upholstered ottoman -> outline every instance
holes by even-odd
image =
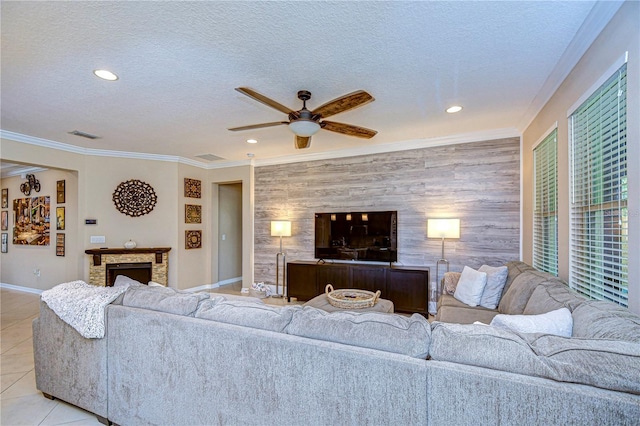
[[[330,304],[326,294],[322,294],[305,303],[303,306],[310,306],[330,312],[350,310],[348,309],[339,308]],[[366,308],[354,309],[351,311],[358,312],[373,312],[394,313],[394,306],[392,301],[379,298],[374,306]]]

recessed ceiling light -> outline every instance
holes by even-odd
[[[255,139],[248,139],[246,142],[250,144],[256,144],[259,142]]]
[[[105,80],[112,81],[118,80],[118,76],[115,74],[107,70],[99,69],[93,71],[96,76]]]
[[[464,108],[461,106],[456,105],[448,108],[446,110],[447,113],[455,113],[460,111]]]

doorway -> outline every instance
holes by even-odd
[[[242,183],[226,183],[218,185],[218,248],[217,252],[218,274],[218,283],[220,286],[238,284],[238,289],[242,287],[242,203],[243,190]]]

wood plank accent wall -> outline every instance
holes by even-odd
[[[314,260],[314,213],[372,210],[398,210],[398,263],[407,266],[430,266],[435,277],[435,264],[441,254],[441,241],[426,238],[426,220],[432,217],[456,217],[461,219],[461,239],[445,241],[445,256],[451,263],[451,270],[460,272],[465,265],[476,268],[484,264],[497,266],[519,258],[520,220],[520,138],[503,139],[344,158],[259,167],[255,168],[255,281],[275,283],[275,256],[279,249],[279,238],[270,236],[270,220],[292,220],[292,237],[283,237],[283,245],[288,260]]]

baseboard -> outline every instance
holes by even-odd
[[[11,284],[4,283],[0,283],[0,288],[2,288],[19,291],[29,293],[36,294],[40,295],[44,290],[31,288],[27,287],[19,286]]]

